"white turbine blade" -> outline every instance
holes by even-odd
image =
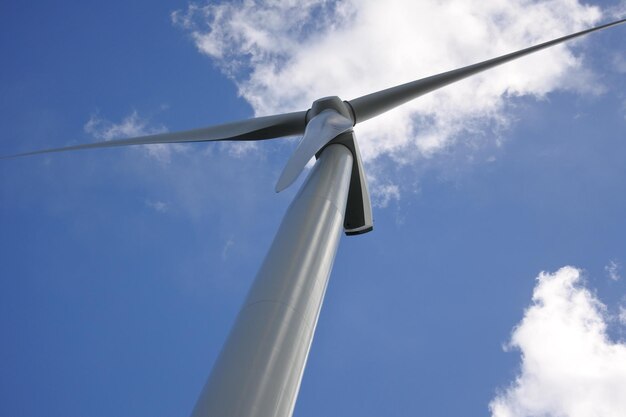
[[[285,167],[276,185],[276,192],[280,192],[292,184],[298,177],[310,159],[326,144],[340,134],[349,130],[353,127],[353,121],[332,109],[328,109],[323,111],[311,119],[307,125],[304,135]]]
[[[572,39],[606,28],[624,23],[626,19],[617,21],[572,34],[515,52],[475,64],[414,81],[366,95],[349,101],[356,118],[355,123],[359,123],[381,114],[422,95],[491,68]]]
[[[75,150],[112,147],[132,145],[213,141],[241,141],[262,140],[286,136],[301,135],[305,129],[306,121],[306,111],[296,112],[249,119],[215,126],[191,130],[112,140],[108,141],[35,151],[0,157],[2,159],[39,154]]]

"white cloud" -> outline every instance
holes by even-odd
[[[626,0],[622,0],[617,4],[616,4],[608,9],[607,11],[610,16],[611,16],[612,20],[616,20],[623,19],[626,15]]]
[[[136,110],[121,120],[118,124],[101,117],[99,113],[93,113],[84,127],[85,132],[93,136],[94,138],[107,141],[115,139],[140,136],[166,132],[168,130],[164,126],[160,125],[152,126],[147,119],[140,117]],[[144,145],[139,148],[150,157],[162,163],[169,163],[171,158],[172,152],[184,152],[186,149],[186,145],[180,144],[154,144],[150,145]]]
[[[618,73],[622,74],[626,73],[626,54],[616,52],[613,57],[613,64],[614,68]]]
[[[528,417],[532,416],[555,417],[624,417],[626,413],[626,344],[611,341],[607,334],[606,307],[582,284],[581,271],[571,267],[564,267],[553,274],[545,273],[540,274],[533,295],[533,303],[526,311],[523,319],[513,332],[509,347],[521,350],[521,366],[520,373],[511,385],[492,400],[490,407],[493,417]]]
[[[92,114],[89,120],[84,127],[85,132],[90,134],[97,139],[102,139],[106,141],[119,138],[138,136],[154,133],[160,133],[167,130],[161,126],[153,128],[148,127],[147,121],[139,117],[138,112],[134,111],[119,123],[114,123],[101,117],[98,113]]]
[[[201,52],[212,57],[218,66],[235,81],[241,94],[259,115],[308,108],[313,100],[326,95],[336,95],[349,99],[380,89],[489,58],[591,26],[600,19],[599,9],[571,0],[531,2],[524,0],[451,0],[443,3],[437,0],[305,0],[246,0],[201,6],[194,4],[186,10],[173,13],[172,20],[188,31]],[[530,96],[541,99],[552,91],[564,89],[597,93],[601,88],[593,82],[593,75],[567,47],[556,47],[423,97],[392,112],[358,126],[357,131],[363,156],[368,162],[384,154],[401,163],[432,156],[454,144],[461,137],[467,142],[487,131],[496,137],[498,131],[511,123],[512,117],[506,105],[509,97]]]
[[[611,260],[608,265],[605,266],[605,270],[608,276],[611,280],[616,281],[620,280],[621,277],[620,274],[621,265],[616,261],[615,260]]]
[[[169,210],[169,206],[167,203],[160,201],[156,201],[146,200],[146,205],[151,208],[160,213],[165,213]]]
[[[252,141],[241,141],[239,142],[223,142],[222,146],[227,152],[231,157],[240,158],[250,155],[257,155],[262,153],[262,151],[259,147],[256,142]]]
[[[620,323],[625,326],[626,326],[626,308],[622,306],[620,306],[618,318]]]
[[[371,191],[372,203],[374,206],[383,208],[388,206],[391,201],[393,200],[400,201],[400,190],[398,185],[389,183],[385,184],[378,184],[374,183]]]
[[[224,245],[223,249],[222,247],[221,257],[224,262],[227,258],[231,248],[233,247],[235,243],[233,238],[232,236],[228,238],[228,239]]]

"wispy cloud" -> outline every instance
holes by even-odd
[[[626,326],[626,308],[622,306],[620,306],[618,319],[622,325]]]
[[[478,0],[425,1],[397,0],[314,0],[298,1],[248,0],[203,5],[193,4],[188,9],[172,13],[173,21],[189,32],[199,51],[213,58],[217,65],[236,82],[240,93],[253,107],[257,115],[306,108],[317,98],[327,95],[337,95],[349,99],[383,88],[499,55],[590,26],[601,18],[599,9],[569,0],[557,0],[546,2]],[[557,47],[424,97],[388,114],[359,126],[358,133],[364,159],[371,160],[386,154],[401,163],[435,155],[463,138],[469,140],[486,130],[495,134],[513,121],[506,104],[509,98],[523,96],[542,98],[552,91],[564,89],[589,92],[600,91],[590,73],[568,47]]]
[[[622,74],[626,73],[626,54],[618,52],[616,52],[613,57],[613,63],[614,69],[618,72]]]
[[[169,205],[166,203],[162,201],[158,201],[146,200],[146,206],[160,213],[165,213],[169,211]]]
[[[130,115],[123,118],[121,122],[116,123],[104,118],[97,112],[93,114],[84,126],[85,132],[93,136],[94,138],[107,141],[115,139],[147,135],[166,132],[168,130],[162,125],[154,125],[150,123],[149,119],[140,117],[137,111],[133,110]],[[173,152],[185,152],[186,146],[182,144],[153,144],[141,146],[141,149],[150,157],[162,163],[169,163]]]
[[[605,270],[608,276],[611,280],[616,281],[620,280],[621,278],[620,274],[621,266],[617,261],[613,260],[611,260],[608,265],[605,266]]]
[[[251,155],[256,155],[263,154],[262,150],[258,147],[256,142],[252,141],[244,141],[242,142],[226,142],[222,144],[223,147],[231,157],[240,158]]]
[[[155,133],[161,133],[166,131],[165,126],[158,126],[150,127],[147,120],[140,118],[137,111],[133,111],[130,115],[126,116],[121,122],[117,123],[112,122],[100,116],[98,112],[92,114],[89,120],[84,127],[85,132],[90,134],[97,139],[101,139],[106,141],[118,138],[123,138],[127,137],[138,136]]]
[[[490,404],[492,416],[497,417],[564,416],[591,417],[595,416],[618,417],[626,415],[626,344],[611,341],[607,333],[607,322],[606,307],[582,284],[581,271],[572,267],[564,267],[553,274],[543,273],[539,275],[533,295],[533,303],[526,311],[523,319],[514,330],[509,346],[521,352],[520,373],[509,387],[495,397]]]
[[[221,255],[221,259],[225,261],[228,257],[229,252],[232,247],[233,247],[235,243],[233,238],[232,236],[228,238],[222,249]]]
[[[375,182],[371,192],[372,202],[374,206],[383,208],[388,206],[391,201],[400,201],[400,190],[398,185],[389,183],[383,184],[377,184]]]
[[[611,17],[613,20],[622,19],[626,16],[626,0],[621,0],[619,3],[609,7],[607,11],[607,12]]]

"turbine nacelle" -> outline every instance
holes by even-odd
[[[325,147],[331,144],[341,144],[347,147],[351,152],[353,156],[353,162],[351,178],[346,211],[344,217],[344,230],[347,235],[356,235],[366,233],[373,230],[373,219],[370,198],[365,175],[361,156],[354,132],[350,129],[331,140],[314,155],[318,158]],[[307,113],[307,122],[325,110],[333,110],[352,121],[353,127],[356,123],[356,118],[353,109],[348,101],[342,101],[338,96],[331,96],[318,99],[313,103],[311,108]]]
[[[342,101],[338,96],[328,96],[315,100],[306,114],[306,121],[307,123],[316,116],[325,110],[333,110],[352,121],[353,126],[356,124],[354,112],[348,101]]]
[[[330,144],[340,144],[348,148],[352,154],[353,160],[352,170],[346,210],[344,217],[344,230],[347,235],[354,235],[366,233],[373,229],[373,222],[371,204],[361,157],[352,127],[354,126],[354,115],[350,104],[335,96],[321,98],[315,101],[306,113],[306,126],[304,134],[294,152],[288,161],[276,185],[276,192],[280,192],[290,186],[298,177],[304,169],[307,163],[314,157],[318,158],[324,148]]]

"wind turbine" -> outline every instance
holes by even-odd
[[[319,99],[306,111],[256,118],[202,129],[154,135],[24,153],[14,157],[71,150],[142,144],[234,140],[260,140],[303,134],[302,139],[275,186],[277,191],[285,189],[297,178],[308,161],[315,155],[318,160],[287,212],[272,245],[193,412],[193,416],[291,416],[342,229],[349,235],[362,234],[373,229],[372,213],[363,166],[354,133],[353,126],[422,95],[485,70],[577,37],[626,22],[622,19],[483,62],[446,72],[346,101],[333,97]]]

